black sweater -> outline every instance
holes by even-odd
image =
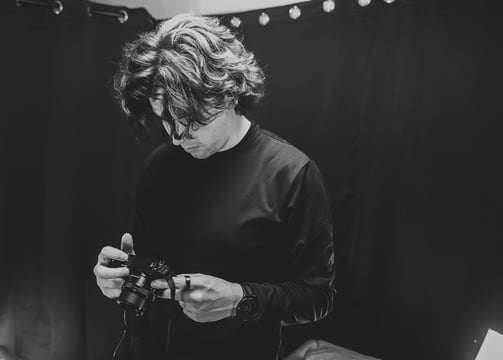
[[[137,254],[164,259],[178,273],[201,273],[219,277],[231,282],[248,283],[258,298],[259,310],[251,322],[245,323],[230,318],[211,323],[197,323],[185,316],[178,305],[174,306],[171,336],[171,359],[245,359],[264,360],[281,358],[281,325],[304,323],[320,319],[331,311],[335,291],[332,287],[334,272],[331,216],[322,177],[314,162],[286,141],[252,123],[250,130],[237,146],[203,160],[196,159],[182,149],[167,143],[160,146],[147,159],[145,170],[138,183],[136,228],[133,234]],[[168,313],[167,301],[157,301],[149,313],[149,322],[144,331],[148,341],[149,360],[164,359],[165,324]]]

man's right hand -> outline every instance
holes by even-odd
[[[132,236],[128,233],[124,233],[121,239],[121,250],[108,246],[104,247],[98,255],[98,259],[93,271],[96,277],[97,285],[105,296],[112,299],[119,297],[124,280],[123,278],[129,274],[129,269],[125,267],[112,268],[108,267],[111,260],[115,260],[124,261],[128,259],[128,254],[134,254],[133,243]]]

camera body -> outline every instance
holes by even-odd
[[[176,274],[161,260],[155,260],[145,257],[138,256],[130,254],[127,261],[110,260],[109,267],[125,267],[129,268],[129,274],[126,278],[122,286],[122,291],[116,302],[124,308],[132,310],[138,316],[143,316],[151,303],[157,298],[157,289],[152,289],[150,283],[156,279],[164,279],[169,280]]]

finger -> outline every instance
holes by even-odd
[[[176,274],[178,275],[172,277],[174,282],[177,289],[186,289],[187,283],[185,276],[186,278],[186,276],[190,278],[190,287],[192,288],[194,285],[194,279],[196,279],[198,275],[199,274]]]
[[[182,300],[182,298],[187,289],[186,288],[187,282],[185,276],[190,276],[190,280],[191,288],[193,288],[194,284],[194,278],[198,278],[196,274],[181,274],[172,277],[176,289],[175,294],[175,300],[178,301]],[[166,279],[157,279],[152,281],[151,286],[157,289],[167,289],[160,295],[164,298],[170,299],[171,293],[170,295],[170,290]]]
[[[105,246],[101,251],[99,255],[98,256],[98,263],[102,265],[106,265],[109,263],[110,259],[112,259],[120,261],[126,261],[128,257],[127,253],[124,252],[118,249],[114,248],[110,246]]]
[[[191,295],[192,291],[189,291],[185,290],[180,292],[180,298],[178,301],[182,307],[186,307],[189,306],[192,301]]]
[[[189,310],[184,308],[183,311],[186,316],[195,321],[196,316],[190,311]]]
[[[121,293],[121,290],[119,289],[101,289],[103,294],[107,297],[111,299],[114,299],[119,297]]]
[[[192,320],[199,323],[209,322],[210,321],[206,318],[201,316],[201,314],[196,313],[198,312],[193,312],[188,309],[183,309],[184,314]]]
[[[155,289],[162,290],[158,294],[159,297],[166,299],[171,299],[171,289],[169,288],[168,281],[165,279],[156,279],[151,282],[151,287]],[[175,281],[175,299],[173,300],[179,301],[181,298],[181,294],[183,290],[178,286],[177,286]],[[174,281],[174,276],[173,279]]]
[[[124,280],[122,279],[98,279],[98,285],[103,289],[121,289],[124,282]]]
[[[121,241],[121,250],[128,254],[135,254],[134,249],[133,239],[132,235],[128,233],[124,233],[122,236]]]
[[[94,269],[94,273],[97,278],[108,279],[112,279],[121,278],[129,275],[129,270],[127,267],[111,268],[101,265],[97,265]]]

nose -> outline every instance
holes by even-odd
[[[177,146],[181,145],[183,141],[182,142],[183,138],[178,138],[174,136],[171,136],[173,145]]]
[[[175,124],[175,129],[171,137],[173,145],[178,146],[182,144],[184,138],[185,132],[185,128],[177,123],[176,121]],[[182,127],[182,132],[179,132],[179,126]]]

